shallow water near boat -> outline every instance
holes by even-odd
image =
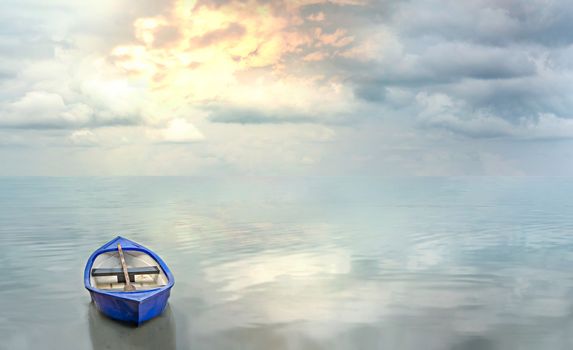
[[[115,349],[215,349],[567,349],[573,344],[573,178],[232,178],[221,179],[183,178],[0,178],[0,349]],[[94,250],[119,234],[151,248],[164,259],[177,279],[165,314],[137,328],[107,319],[94,309],[82,280],[84,264]]]

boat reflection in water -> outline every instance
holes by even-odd
[[[89,307],[89,323],[90,335],[93,349],[166,349],[164,350],[176,349],[176,337],[175,324],[173,314],[169,305],[165,309],[161,315],[147,322],[143,325],[138,327],[132,325],[119,322],[110,319],[98,311],[92,302]]]

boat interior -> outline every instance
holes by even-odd
[[[164,286],[168,283],[168,279],[161,267],[154,258],[144,252],[123,249],[123,253],[126,263],[131,283],[138,291],[158,288]],[[94,261],[90,275],[90,282],[91,286],[98,289],[116,291],[123,291],[126,284],[118,251],[99,254]]]

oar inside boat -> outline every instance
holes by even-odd
[[[136,289],[131,283],[128,272],[127,265],[125,261],[121,244],[118,243],[117,246],[120,259],[124,276],[125,282],[124,291],[135,291]]]

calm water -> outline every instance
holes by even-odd
[[[573,349],[573,179],[551,178],[423,178],[401,179],[373,178],[256,178],[228,179],[182,178],[0,178],[0,348],[11,349],[330,349]],[[104,318],[92,307],[81,277],[88,254],[119,233],[157,251],[171,267],[177,280],[165,315],[136,329]]]

